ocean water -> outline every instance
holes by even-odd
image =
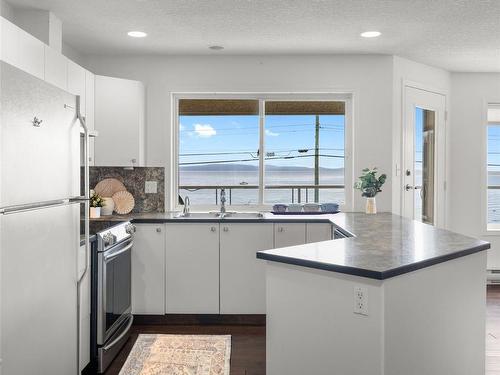
[[[218,186],[237,185],[242,186],[258,184],[258,173],[251,171],[230,172],[226,171],[181,171],[179,185],[195,186],[200,185],[213,185]],[[266,189],[265,196],[265,201],[270,204],[281,203],[290,203],[298,201],[298,189],[291,189],[293,185],[308,184],[314,184],[314,178],[311,172],[292,172],[274,171],[266,173],[266,185],[291,185],[289,189]],[[184,197],[188,195],[193,205],[202,205],[219,204],[215,189],[197,189],[193,188],[180,189],[180,195]],[[235,189],[227,190],[227,194],[233,205],[250,205],[258,203],[258,188],[251,189]],[[488,223],[500,223],[500,189],[488,189]],[[344,189],[320,189],[319,198],[321,203],[332,202],[342,204],[345,200]],[[320,184],[344,184],[344,177],[337,171],[320,173]],[[314,202],[314,190],[310,189],[306,192],[303,188],[301,194],[301,202]],[[500,185],[500,175],[489,175],[489,185]],[[417,211],[421,210],[421,200],[416,199],[416,207]],[[294,194],[292,198],[292,190]]]
[[[249,205],[258,203],[258,188],[244,188],[249,185],[258,185],[259,177],[257,171],[242,171],[238,172],[218,171],[180,171],[179,186],[193,186],[193,188],[179,189],[182,197],[188,195],[192,204],[216,204],[216,189],[200,189],[196,190],[194,186],[205,186],[209,185],[220,186],[236,185],[242,188],[226,189],[228,197],[233,205]],[[267,171],[265,180],[266,186],[279,185],[291,185],[290,188],[280,189],[266,189],[265,196],[265,202],[270,204],[279,203],[290,203],[298,201],[298,192],[296,188],[292,189],[293,185],[314,184],[314,175],[308,171],[295,172],[291,171]],[[320,189],[319,198],[321,203],[332,202],[340,204],[344,202],[344,189]],[[339,185],[344,185],[344,178],[336,169],[331,172],[323,172],[320,176],[320,184]],[[314,189],[301,189],[301,203],[314,202]]]

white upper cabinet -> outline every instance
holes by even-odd
[[[75,95],[79,95],[81,99],[80,106],[81,113],[84,117],[86,114],[86,70],[82,67],[70,60],[66,60],[68,61],[67,70],[67,80],[68,84],[67,91]]]
[[[41,79],[44,79],[45,68],[44,70],[45,62],[45,44],[25,31],[21,30],[19,37],[19,68]]]
[[[95,75],[89,71],[85,71],[85,77],[86,107],[86,116],[85,114],[87,128],[91,131],[95,129],[95,121],[94,108],[95,104],[94,100],[95,88]],[[95,138],[89,138],[89,165],[94,167],[94,161],[95,159],[94,154],[95,142]]]
[[[1,42],[2,60],[39,78],[44,80],[45,70],[45,44],[39,40],[7,20],[3,18],[1,20],[2,24],[1,28],[2,38]]]
[[[100,133],[95,142],[95,166],[144,166],[144,113],[145,91],[143,82],[95,75],[95,129]]]
[[[2,60],[14,66],[18,66],[19,60],[19,33],[20,29],[12,23],[3,18],[1,20],[1,46]]]
[[[45,45],[45,81],[55,86],[64,90],[68,90],[68,59],[63,55],[47,45]]]

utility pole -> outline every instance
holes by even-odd
[[[314,178],[314,183],[316,186],[314,190],[314,201],[315,203],[319,203],[319,188],[317,187],[319,184],[319,142],[320,126],[319,115],[316,115],[315,128],[315,157]]]

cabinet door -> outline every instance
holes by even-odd
[[[265,262],[256,259],[256,252],[273,248],[273,225],[264,223],[232,223],[228,224],[221,224],[220,245],[220,314],[266,314],[266,291]]]
[[[95,166],[144,166],[144,106],[145,96],[144,87],[141,82],[110,77],[95,76],[95,129],[100,133],[95,142]]]
[[[1,17],[1,48],[2,60],[7,63],[17,67],[19,62],[19,33],[20,29],[12,23],[5,19]]]
[[[165,225],[141,224],[137,224],[134,239],[134,245],[132,253],[132,312],[135,314],[165,314]]]
[[[325,241],[332,239],[332,225],[328,223],[306,223],[306,242],[309,243]]]
[[[95,75],[89,71],[85,71],[85,85],[86,107],[86,123],[89,130],[95,130],[95,114],[94,103],[95,81]],[[91,137],[89,141],[89,163],[92,167],[94,164],[94,144],[95,138]]]
[[[298,245],[306,243],[306,227],[305,223],[275,223],[274,226],[275,231],[274,242],[274,247],[277,248]]]
[[[167,241],[166,252],[166,307],[167,313],[204,313],[219,314],[219,223],[174,223],[166,225],[166,237]]]
[[[19,28],[19,35],[18,39],[19,47],[19,57],[18,67],[37,78],[44,79],[45,71],[45,44],[30,34]]]
[[[68,76],[68,62],[66,57],[60,53],[48,46],[45,46],[45,81],[55,86],[64,90],[68,90],[68,86],[67,82]]]
[[[82,67],[70,60],[67,60],[67,77],[68,91],[73,94],[80,96],[80,109],[83,116],[87,115],[86,114],[86,70]]]

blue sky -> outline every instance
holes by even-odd
[[[187,163],[230,160],[236,160],[238,164],[258,165],[257,152],[259,145],[259,129],[258,116],[180,116],[180,163]],[[307,155],[314,155],[314,144],[315,116],[301,115],[274,116],[266,116],[265,137],[267,157],[282,158],[278,160],[267,161],[268,164],[284,166],[302,166],[313,167],[314,158]],[[344,116],[334,115],[321,115],[320,120],[320,154],[325,156],[320,158],[320,166],[328,168],[338,168],[343,166],[344,132]],[[186,154],[197,154],[190,156],[181,156]],[[255,159],[254,161],[241,161]]]

